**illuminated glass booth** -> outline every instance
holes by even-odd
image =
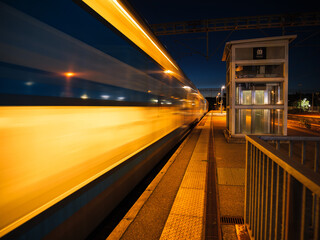
[[[229,137],[240,137],[246,134],[259,134],[282,135],[287,135],[287,110],[288,76],[288,57],[289,43],[295,39],[297,35],[272,37],[242,40],[227,42],[224,51],[222,60],[226,62],[226,93],[227,133]]]

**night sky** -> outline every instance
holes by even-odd
[[[315,6],[315,1],[281,1],[239,1],[235,2],[227,1],[199,0],[195,1],[171,0],[152,1],[140,0],[131,0],[130,3],[143,18],[150,24],[194,20],[234,17],[253,16],[288,13],[311,12],[320,11],[320,8]],[[205,33],[159,36],[160,41],[165,45],[170,53],[188,77],[198,88],[211,87],[219,87],[225,84],[225,75],[226,67],[225,62],[221,61],[224,47],[226,41],[254,38],[277,36],[283,35],[281,29],[263,29],[263,31],[259,30],[234,31],[230,36],[230,32],[209,32],[209,52],[210,58],[208,62],[204,56],[206,53],[206,44]],[[290,44],[289,61],[289,91],[293,92],[301,90],[308,91],[320,91],[320,26],[315,27],[291,28],[286,28],[286,35],[291,35],[296,34],[299,36]]]

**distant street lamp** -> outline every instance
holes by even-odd
[[[225,89],[225,88],[224,84],[221,88],[221,103],[220,101],[221,107],[221,113],[222,115],[222,110],[223,96],[223,89]]]

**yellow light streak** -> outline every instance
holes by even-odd
[[[166,55],[149,36],[140,26],[130,15],[118,2],[117,0],[113,0],[113,1],[121,11],[122,13],[126,15],[137,28],[145,35],[148,39],[161,53],[174,67],[178,70],[177,66],[169,59]]]
[[[0,196],[6,196],[0,199],[0,238],[22,224],[95,179],[151,144],[182,125],[184,121],[184,116],[176,113],[176,108],[164,108],[159,116],[158,107],[77,107],[69,106],[63,107],[54,106],[50,107],[0,107],[0,137],[1,141],[0,149],[1,166]]]
[[[177,80],[183,83],[183,85],[190,85],[190,81],[186,77],[177,64],[172,58],[165,48],[148,28],[144,22],[139,20],[138,16],[135,15],[135,13],[130,11],[122,0],[81,0],[104,19],[107,21],[116,29],[159,64],[164,70],[171,70]]]

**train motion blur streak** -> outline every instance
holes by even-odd
[[[133,157],[138,153],[165,138],[177,141],[193,122],[197,121],[205,114],[207,107],[206,101],[143,22],[119,0],[101,1],[83,1],[96,12],[92,15],[86,11],[83,2],[61,0],[28,2],[21,0],[0,0],[0,29],[2,33],[0,39],[0,135],[2,140],[0,147],[1,164],[0,169],[0,237],[6,236],[19,227],[92,182]],[[46,230],[37,230],[36,235],[40,238],[44,237],[85,206],[79,206],[56,220],[50,220],[52,216],[46,218]],[[89,202],[104,190],[94,194],[88,190],[85,201]],[[134,168],[127,169],[117,178],[129,178],[126,174]],[[110,24],[120,32],[116,32],[105,26]],[[97,12],[104,20],[95,18]],[[35,230],[28,229],[26,235]],[[112,209],[105,209],[106,213]]]

